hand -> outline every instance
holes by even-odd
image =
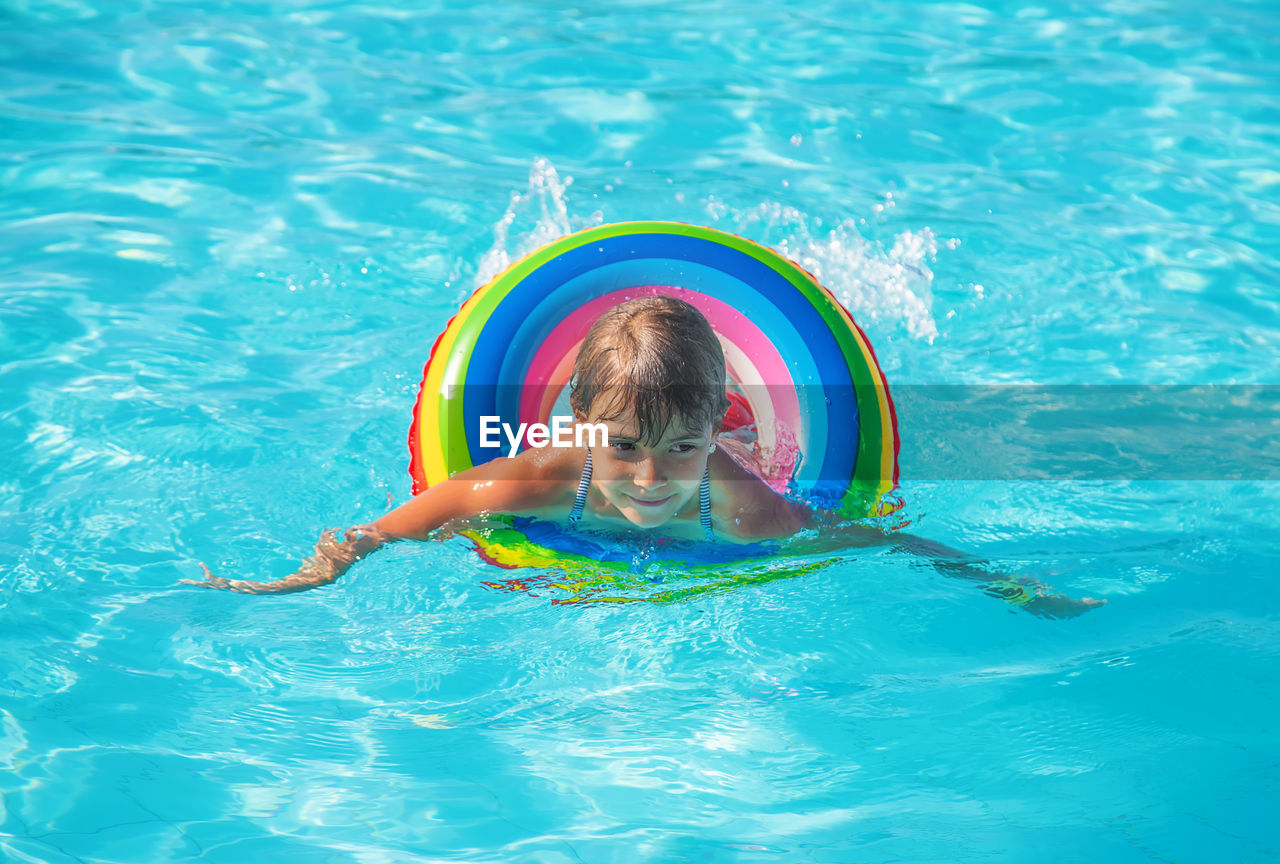
[[[1053,589],[1038,580],[1026,577],[1014,578],[1010,577],[990,582],[985,587],[985,592],[991,596],[1000,598],[1035,615],[1048,618],[1065,618],[1076,617],[1107,602],[1087,597],[1078,600],[1060,593],[1048,593]]]
[[[1029,601],[1023,606],[1027,611],[1039,616],[1049,618],[1069,618],[1078,616],[1092,609],[1105,605],[1106,600],[1100,600],[1088,597],[1077,599],[1061,594],[1042,594]]]
[[[392,539],[386,534],[372,525],[345,528],[345,540],[337,541],[335,528],[324,531],[311,557],[303,560],[296,572],[285,578],[269,582],[246,580],[231,580],[213,575],[204,563],[199,563],[205,578],[201,580],[179,579],[180,584],[252,594],[281,594],[299,592],[330,583],[336,580],[354,563]]]
[[[262,588],[266,583],[256,582],[248,580],[232,580],[222,577],[214,576],[206,565],[202,562],[198,562],[204,574],[204,580],[180,579],[179,584],[193,585],[199,587],[233,591],[239,593],[263,593]]]

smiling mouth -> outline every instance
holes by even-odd
[[[674,494],[660,499],[653,500],[640,498],[628,495],[631,500],[638,505],[648,508],[655,508],[660,507],[666,504],[675,497]]]

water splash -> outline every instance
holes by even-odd
[[[566,191],[573,183],[572,176],[562,179],[550,160],[538,156],[531,166],[527,188],[524,192],[514,191],[502,218],[494,225],[494,245],[481,257],[476,276],[476,287],[481,286],[527,254],[561,237],[603,223],[603,214],[597,210],[585,218],[571,215]],[[507,248],[515,235],[514,249]]]
[[[747,209],[735,209],[711,197],[706,203],[706,213],[728,230],[769,246],[802,266],[831,291],[861,324],[902,322],[911,336],[933,342],[939,333],[931,311],[933,274],[929,266],[938,252],[938,242],[930,228],[898,233],[890,250],[863,237],[852,217],[824,229],[822,220],[776,202],[765,202]],[[599,209],[586,216],[573,215],[567,192],[574,178],[561,177],[548,158],[538,157],[531,166],[527,189],[514,191],[502,218],[494,225],[494,242],[479,262],[475,286],[483,285],[523,256],[559,238],[605,221]],[[874,207],[876,213],[893,206],[891,195]]]
[[[802,266],[831,291],[860,323],[901,321],[913,337],[926,339],[931,345],[939,333],[931,311],[933,273],[928,264],[936,258],[939,243],[929,227],[898,233],[889,251],[863,237],[854,218],[845,219],[822,231],[822,220],[810,217],[796,208],[769,201],[743,211],[732,208],[712,198],[707,203],[707,211],[715,222],[729,222],[728,229],[771,247]],[[876,206],[878,211],[893,204],[888,197],[885,204]]]

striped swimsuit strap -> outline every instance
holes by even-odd
[[[582,474],[578,486],[574,502],[568,520],[569,526],[576,526],[582,516],[591,482],[592,472],[592,453],[588,449]]]
[[[590,487],[593,469],[591,452],[588,450],[582,474],[578,486],[574,502],[568,520],[569,526],[576,526],[581,519]],[[706,541],[712,541],[714,537],[711,514],[709,466],[707,466],[700,484],[699,497],[700,522]]]

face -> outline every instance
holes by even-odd
[[[637,426],[632,418],[625,416],[618,420],[602,421],[609,429],[608,445],[592,448],[593,468],[592,483],[609,503],[634,525],[648,529],[657,528],[668,522],[697,495],[706,466],[712,437],[710,424],[694,430],[677,420],[670,424],[660,442],[639,441]]]

